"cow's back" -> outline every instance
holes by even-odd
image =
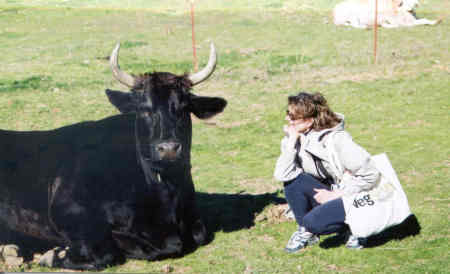
[[[385,18],[389,18],[396,15],[398,11],[399,0],[378,0],[376,4],[374,0],[348,0],[338,3],[333,10],[333,19],[335,25],[350,25],[354,27],[358,27],[365,28],[373,25],[375,21],[375,6],[377,6],[377,13],[378,23],[382,22]]]
[[[119,171],[109,172],[109,169],[117,169],[121,167],[134,176],[138,171],[134,141],[134,124],[132,118],[128,115],[120,115],[93,122],[84,122],[48,131],[21,132],[9,131],[0,131],[0,222],[15,230],[40,238],[49,238],[56,237],[48,220],[49,204],[55,189],[55,184],[80,183],[75,181],[69,181],[73,178],[103,178],[103,173],[116,180],[120,180]],[[105,181],[97,189],[94,185],[91,192],[105,193]],[[121,161],[126,165],[131,165],[131,169],[124,166]]]
[[[18,231],[40,238],[46,238],[55,237],[47,220],[48,197],[47,192],[48,187],[46,174],[50,170],[56,168],[51,166],[51,164],[56,165],[49,160],[42,159],[41,150],[41,142],[48,136],[47,132],[24,132],[0,131],[0,222],[9,228]],[[41,169],[47,164],[47,172]]]

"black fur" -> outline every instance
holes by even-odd
[[[226,105],[225,99],[196,96],[190,93],[191,83],[186,76],[178,76],[168,73],[153,73],[140,76],[138,84],[131,92],[105,90],[109,100],[123,114],[92,122],[84,122],[49,131],[31,132],[0,131],[0,226],[44,241],[70,247],[66,257],[56,262],[56,266],[78,269],[100,269],[106,266],[123,262],[126,257],[152,260],[156,258],[178,255],[189,248],[188,243],[199,245],[205,243],[206,231],[195,206],[195,192],[191,174],[190,153],[192,130],[190,112],[201,118],[208,118],[222,111]],[[14,236],[4,234],[0,240],[0,244],[13,243]],[[160,152],[167,147],[174,150]]]

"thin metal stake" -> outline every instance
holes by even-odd
[[[197,72],[198,70],[198,65],[196,51],[195,32],[194,12],[194,0],[191,0],[190,3],[191,24],[192,28],[192,41],[193,53],[193,57],[194,71]]]
[[[378,19],[378,0],[375,0],[375,10],[374,27],[374,61],[373,61],[375,65],[377,62],[377,41]]]

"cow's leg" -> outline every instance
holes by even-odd
[[[95,220],[98,216],[89,215],[87,218],[80,218],[80,216],[69,215],[65,215],[65,220],[55,222],[58,232],[68,238],[69,246],[63,256],[59,255],[53,260],[54,264],[50,267],[60,267],[73,269],[86,270],[102,269],[108,265],[119,263],[124,260],[112,237],[111,232],[107,231],[108,226],[104,223]],[[58,218],[57,212],[55,217]]]
[[[440,20],[431,20],[423,18],[419,19],[414,20],[413,24],[414,26],[421,25],[435,25],[440,23],[442,21]]]
[[[51,267],[59,267],[80,270],[96,270],[101,269],[107,266],[119,263],[124,262],[124,258],[121,256],[119,251],[112,238],[108,236],[98,234],[100,241],[90,238],[94,235],[91,234],[84,239],[79,239],[78,237],[70,239],[70,242],[68,248],[64,249],[64,252],[55,252],[49,256],[54,256],[51,260],[52,263],[45,265]],[[79,228],[75,228],[69,233],[74,233],[78,236],[86,236],[78,232],[83,230]],[[62,233],[68,232],[62,227]],[[89,223],[85,223],[86,227],[90,225]]]
[[[206,228],[200,216],[196,203],[195,192],[192,188],[188,193],[185,200],[186,205],[184,207],[184,215],[185,217],[184,222],[186,225],[186,230],[194,240],[196,245],[202,245],[206,243],[207,239],[207,235]]]
[[[36,233],[44,231],[48,233],[48,225],[44,228],[40,228],[34,223],[27,222],[25,218],[20,217],[20,211],[9,208],[9,210],[4,210],[5,206],[3,203],[3,211],[0,203],[0,260],[2,256],[8,265],[15,265],[22,261],[32,261],[34,253],[42,253],[61,242],[57,239],[55,234],[50,233],[46,234],[42,233],[38,234]],[[35,234],[25,234],[26,231],[20,230],[28,228],[30,232],[34,232]],[[54,236],[46,239],[45,236]]]
[[[54,200],[53,198],[50,208],[50,219],[55,229],[66,241],[69,245],[69,249],[64,254],[64,256],[56,258],[52,267],[61,267],[86,270],[98,269],[124,260],[112,237],[112,230],[103,211],[96,207],[89,207],[89,202],[82,203],[74,201],[71,195],[66,195],[65,190],[60,188]]]
[[[383,22],[379,25],[385,28],[396,28],[400,26],[397,24],[393,24],[389,22],[385,21],[386,22]]]
[[[363,29],[367,29],[368,27],[367,25],[363,25],[358,22],[356,22],[352,21],[354,22],[349,22],[349,24],[347,25],[354,27],[354,28]]]
[[[186,245],[189,248],[206,244],[207,240],[207,232],[206,227],[202,219],[199,215],[198,210],[194,207],[195,208],[185,208],[184,212],[183,231],[183,241]]]
[[[65,248],[57,247],[46,252],[40,259],[39,264],[48,267],[54,267],[81,270],[98,270],[110,265],[124,262],[124,257],[118,260],[118,256],[114,253],[117,248],[112,240],[108,241],[102,241],[102,244],[94,246],[83,241],[75,241]]]
[[[365,23],[361,22],[361,20],[357,17],[353,17],[346,21],[345,25],[350,26],[356,28],[363,29],[367,29],[368,27],[369,26]]]
[[[205,226],[197,211],[196,207],[194,207],[191,217],[190,229],[194,240],[197,245],[202,245],[206,243],[207,237],[206,227]]]

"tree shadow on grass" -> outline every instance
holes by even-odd
[[[285,199],[279,197],[277,192],[272,193],[260,194],[255,195],[249,194],[231,194],[209,193],[197,193],[197,203],[200,211],[200,215],[205,223],[211,241],[214,237],[214,233],[219,231],[230,232],[249,228],[255,225],[255,217],[258,213],[262,212],[265,207],[272,204],[275,205],[286,203]]]
[[[413,214],[407,218],[400,224],[389,228],[385,230],[378,234],[371,236],[367,239],[367,244],[363,247],[370,248],[380,246],[390,241],[395,240],[401,240],[407,237],[418,235],[420,233],[421,227],[416,216]],[[346,243],[346,239],[337,235],[336,236],[330,237],[321,242],[320,245],[323,248],[332,248],[340,246]]]

